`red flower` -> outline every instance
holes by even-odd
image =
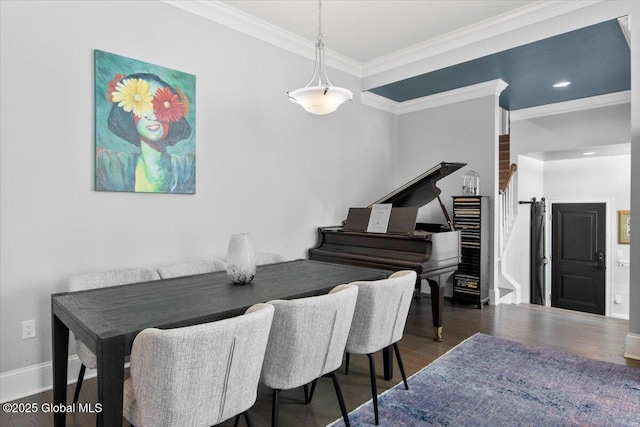
[[[107,88],[106,94],[108,102],[113,103],[112,96],[113,92],[115,92],[117,83],[125,77],[125,75],[123,74],[117,74],[112,81],[109,82]]]
[[[162,122],[176,122],[181,120],[185,115],[185,111],[184,106],[177,95],[171,92],[168,86],[157,90],[153,100],[153,107],[157,119]]]

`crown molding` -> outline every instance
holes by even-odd
[[[491,95],[498,96],[509,85],[500,79],[490,81],[481,83],[457,89],[402,102],[397,102],[373,93],[366,91],[361,93],[361,103],[372,107],[398,115],[424,110]]]
[[[629,15],[618,18],[618,22],[624,35],[626,40],[629,47],[631,47],[630,34],[630,28]]]
[[[631,94],[629,90],[619,92],[562,102],[512,111],[510,113],[510,121],[525,120],[553,115],[575,112],[590,109],[606,107],[630,103],[631,101]]]
[[[396,52],[372,60],[362,64],[362,76],[367,77],[421,60],[464,46],[468,45],[552,18],[598,3],[604,0],[591,0],[587,1],[577,0],[554,0],[552,1],[538,1],[515,10],[444,35],[400,50]]]
[[[218,1],[190,0],[162,0],[167,4],[189,12],[237,31],[253,37],[312,60],[315,60],[315,43],[253,16]],[[325,47],[325,61],[328,66],[359,78],[362,78],[362,67],[361,63]]]
[[[366,77],[442,53],[542,21],[598,3],[605,0],[546,0],[539,1],[498,16],[430,40],[406,48],[382,57],[374,59],[363,64],[346,56],[325,47],[325,59],[328,66],[360,78]],[[204,18],[312,60],[315,60],[315,43],[216,0],[161,0],[165,3],[200,16]]]
[[[400,103],[387,98],[368,91],[363,91],[360,95],[360,99],[362,104],[384,111],[397,115],[399,114],[399,109]]]

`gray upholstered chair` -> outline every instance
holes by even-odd
[[[269,264],[281,262],[285,262],[285,258],[281,254],[275,253],[258,252],[254,255],[256,255],[256,264],[259,265]]]
[[[408,391],[408,385],[397,342],[402,338],[417,276],[415,271],[397,271],[387,279],[368,282],[353,282],[359,289],[356,307],[346,346],[346,370],[348,374],[349,358],[350,354],[366,354],[369,360],[372,396],[374,406],[375,424],[379,424],[378,413],[376,374],[373,353],[393,345],[405,387]]]
[[[111,270],[96,272],[84,273],[71,276],[68,280],[68,287],[71,292],[134,283],[161,279],[156,270],[137,268],[131,269]],[[76,353],[81,362],[81,366],[76,385],[73,402],[77,403],[83,380],[85,374],[86,368],[95,369],[97,366],[97,357],[85,344],[76,337],[75,340]]]
[[[162,279],[184,276],[207,273],[226,270],[224,261],[218,260],[211,260],[209,261],[192,261],[173,264],[160,267],[157,269]]]
[[[275,308],[268,304],[256,304],[248,309],[244,315],[209,323],[166,330],[151,328],[143,330],[134,340],[130,361],[130,377],[124,383],[123,416],[135,427],[193,426],[209,426],[218,424],[235,416],[237,425],[240,414],[244,414],[248,425],[253,425],[249,411],[256,401],[259,379]]]
[[[345,424],[349,426],[348,416],[338,381],[335,372],[342,364],[342,358],[355,307],[358,290],[355,285],[341,285],[336,287],[327,295],[291,300],[277,300],[268,302],[276,307],[261,377],[261,382],[273,390],[272,415],[272,426],[278,426],[279,390],[286,390],[304,386],[306,401],[310,403],[310,396],[307,396],[307,384],[325,376],[332,378]]]

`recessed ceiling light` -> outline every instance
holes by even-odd
[[[552,85],[554,86],[552,87],[556,88],[560,88],[569,86],[572,83],[569,81],[561,81]]]
[[[582,155],[588,156],[593,155],[597,152],[591,151],[587,152],[583,152]]]

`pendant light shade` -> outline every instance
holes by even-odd
[[[287,92],[290,100],[302,106],[307,112],[318,115],[324,115],[335,111],[343,103],[353,98],[352,92],[344,88],[333,86],[327,76],[324,55],[324,45],[322,31],[322,19],[321,0],[318,5],[319,13],[319,28],[318,39],[316,43],[314,72],[312,77],[305,87]]]
[[[352,99],[352,92],[344,88],[332,86],[308,86],[288,92],[290,100],[302,106],[307,112],[319,115],[327,114],[333,112],[342,104],[347,101]]]

